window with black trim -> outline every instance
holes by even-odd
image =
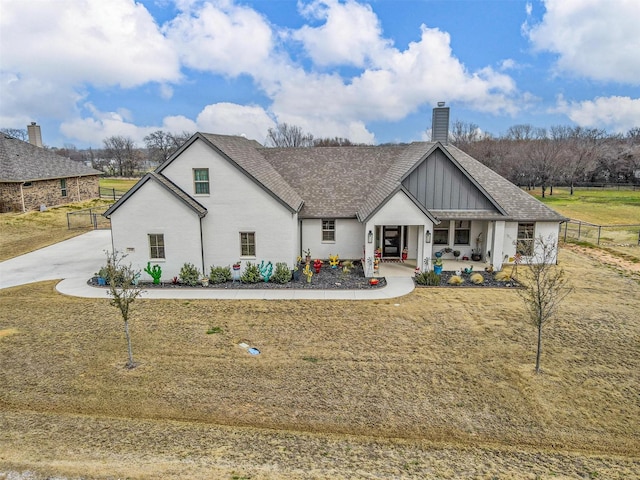
[[[195,194],[210,194],[209,179],[209,168],[203,168],[201,169],[193,169],[194,183],[194,190]]]
[[[251,257],[255,257],[256,253],[255,232],[241,232],[240,235],[241,252],[241,256],[245,257],[247,256]]]
[[[447,245],[449,242],[449,229],[450,221],[444,221],[438,225],[434,227],[433,243],[436,245]]]
[[[335,242],[335,220],[322,220],[322,242]]]
[[[150,256],[151,259],[165,259],[165,251],[164,234],[149,234],[148,236],[149,240]]]
[[[454,240],[454,244],[461,245],[470,245],[470,226],[471,222],[467,220],[464,221],[456,221],[455,223]]]
[[[67,195],[67,188],[66,179],[60,179],[61,192],[61,196],[64,197],[68,196]]]
[[[518,253],[524,256],[533,256],[534,242],[535,223],[518,223],[517,244],[517,253]]]

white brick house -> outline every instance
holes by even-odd
[[[438,142],[422,142],[392,146],[292,148],[288,149],[265,148],[256,142],[242,137],[197,133],[168,161],[144,177],[104,214],[111,219],[114,249],[126,253],[136,268],[143,268],[149,262],[161,264],[165,281],[178,274],[182,265],[188,261],[207,273],[211,265],[229,265],[239,260],[283,262],[293,265],[297,256],[310,248],[313,258],[326,258],[331,254],[339,254],[341,258],[371,259],[377,247],[381,249],[383,258],[399,258],[405,248],[408,258],[420,266],[427,265],[435,251],[448,247],[470,257],[474,249],[497,269],[515,256],[517,240],[558,235],[559,224],[564,218],[457,148]]]

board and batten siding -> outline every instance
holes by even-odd
[[[402,182],[404,187],[427,209],[440,210],[486,210],[497,211],[486,197],[458,167],[440,150],[436,150],[428,157]]]
[[[298,251],[296,242],[298,225],[297,213],[292,212],[261,186],[225,158],[202,141],[198,140],[180,154],[173,162],[163,169],[162,173],[207,209],[208,213],[202,220],[205,273],[213,266],[227,266],[240,259],[244,265],[248,260],[254,263],[267,262],[284,262],[293,267]],[[193,169],[209,168],[209,194],[195,194],[194,190]],[[256,255],[251,257],[241,257],[240,244],[240,232],[255,232]]]

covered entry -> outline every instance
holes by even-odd
[[[397,225],[385,225],[377,227],[377,233],[376,237],[379,241],[377,246],[380,250],[382,258],[401,258],[402,250],[406,248],[408,243],[407,232],[408,231],[407,226]]]

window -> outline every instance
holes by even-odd
[[[470,245],[470,221],[456,221],[455,224],[454,240],[454,244],[461,245]]]
[[[241,252],[241,256],[246,256],[255,257],[256,255],[255,232],[241,232],[240,234]]]
[[[155,259],[165,259],[165,253],[164,234],[149,234],[150,258]]]
[[[534,236],[534,223],[518,223],[517,246],[517,253],[518,253],[524,256],[533,256]]]
[[[209,169],[193,169],[194,179],[194,188],[195,194],[210,194],[209,183]]]
[[[335,242],[335,220],[322,220],[322,242]]]
[[[449,221],[444,221],[439,225],[434,228],[434,245],[447,245],[449,242]]]
[[[66,197],[67,195],[67,190],[66,179],[61,179],[60,181],[61,191],[61,195],[62,197]]]
[[[28,181],[30,182],[25,182],[23,183],[23,187],[32,187],[32,182]]]

